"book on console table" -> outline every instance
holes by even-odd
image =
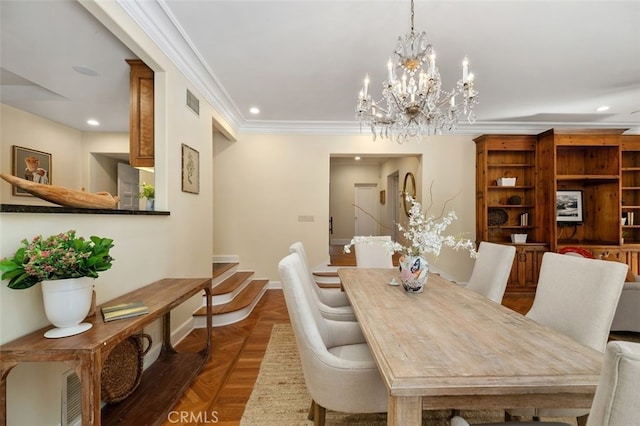
[[[105,322],[121,319],[129,318],[149,313],[148,308],[140,301],[133,302],[130,302],[108,306],[101,307],[102,314]]]

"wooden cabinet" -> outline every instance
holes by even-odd
[[[621,241],[621,220],[620,197],[621,169],[620,165],[621,153],[621,134],[623,130],[614,129],[588,132],[563,131],[551,130],[538,135],[538,143],[540,163],[538,178],[538,203],[540,207],[540,222],[542,234],[549,236],[550,249],[557,252],[558,246],[577,245],[619,246]],[[581,194],[583,219],[575,222],[558,222],[558,212],[556,204],[556,191],[577,191]]]
[[[475,139],[476,147],[476,236],[477,242],[486,241],[497,243],[512,244],[511,234],[527,234],[527,244],[516,244],[516,255],[506,291],[534,291],[542,253],[547,250],[546,241],[540,237],[536,226],[537,208],[536,202],[537,196],[536,178],[537,174],[537,139],[535,135],[484,135]],[[515,182],[501,183],[502,178],[515,178]]]
[[[126,60],[131,69],[130,74],[130,157],[129,162],[132,167],[154,167],[154,72],[143,61],[137,60]]]
[[[621,199],[622,234],[623,244],[640,244],[640,135],[622,136],[621,171],[622,190]]]
[[[476,207],[477,239],[486,241],[506,243],[511,242],[511,234],[527,234],[527,242],[536,241],[534,222],[536,204],[535,187],[536,165],[536,136],[486,135],[475,139],[477,158],[476,164],[477,200]],[[503,185],[498,181],[503,178],[516,178],[513,185]]]
[[[509,244],[511,233],[527,234],[527,244],[516,244],[516,257],[506,291],[535,291],[542,255],[547,250],[554,251],[571,246],[584,248],[598,258],[611,254],[628,263],[635,274],[640,273],[640,135],[621,135],[626,129],[572,131],[551,129],[538,135],[486,135],[476,138],[476,240]],[[557,191],[574,191],[582,201],[582,218],[572,221],[558,221]],[[499,186],[495,180],[504,177],[516,177],[515,186]]]
[[[537,243],[539,244],[520,244],[516,245],[516,252],[513,265],[509,279],[506,292],[535,292],[536,287],[538,280],[541,262],[543,254],[548,251],[546,244]]]

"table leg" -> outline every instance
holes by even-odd
[[[102,360],[100,350],[90,354],[82,354],[78,361],[74,361],[74,369],[80,380],[82,396],[82,404],[81,409],[82,425],[87,425],[100,426],[101,422],[101,382]]]
[[[7,426],[7,414],[6,393],[7,377],[12,368],[14,368],[17,364],[17,362],[2,362],[0,369],[0,426]]]
[[[392,426],[418,426],[422,424],[422,397],[418,396],[394,396],[388,395],[388,402],[387,425]]]

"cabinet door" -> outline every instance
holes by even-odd
[[[640,275],[640,245],[624,246],[620,253],[620,260],[625,262],[629,267],[632,273],[636,275]]]
[[[512,269],[507,287],[507,292],[535,292],[536,286],[538,281],[540,268],[542,260],[543,254],[548,251],[546,245],[534,244],[528,244],[526,245],[516,245],[516,253]]]
[[[130,165],[133,167],[154,167],[154,72],[140,60],[127,60],[131,68],[130,79]]]

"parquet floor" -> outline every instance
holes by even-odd
[[[200,425],[214,423],[218,425],[238,425],[242,416],[244,408],[253,388],[270,336],[273,324],[289,322],[283,295],[281,290],[268,290],[265,295],[248,318],[236,324],[214,328],[212,338],[213,344],[211,358],[203,370],[173,409],[164,425]],[[196,329],[177,346],[179,350],[198,350],[204,340],[204,330]],[[520,312],[526,312],[529,308],[532,300],[531,296],[506,296],[504,304]],[[352,255],[343,255],[341,248],[331,251],[332,263],[342,265],[355,265]]]

